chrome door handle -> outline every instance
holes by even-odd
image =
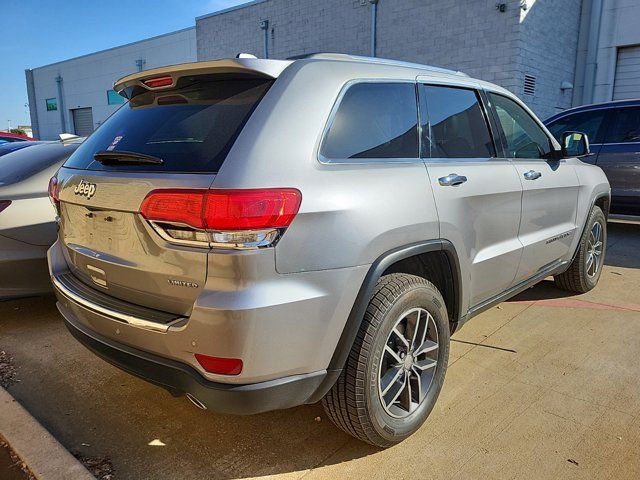
[[[446,176],[442,177],[438,179],[440,186],[455,186],[460,185],[468,181],[466,176],[459,175],[455,173],[452,173]]]
[[[532,170],[531,170],[524,173],[524,178],[527,180],[535,180],[541,177],[543,173]]]

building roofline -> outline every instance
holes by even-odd
[[[217,11],[207,14],[196,17],[195,20],[196,22],[200,20],[220,15],[234,11],[246,8],[266,2],[270,0],[253,0],[242,4]]]
[[[45,68],[80,59],[102,53],[104,53],[118,49],[135,45],[145,42],[153,40],[184,32],[191,30],[195,30],[195,26],[192,26],[174,31],[128,43],[89,53],[52,63],[32,68],[25,69],[33,71],[40,69]]]

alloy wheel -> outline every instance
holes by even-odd
[[[587,253],[585,261],[585,269],[588,276],[592,278],[597,274],[601,267],[603,255],[603,227],[600,222],[596,221],[593,225],[588,237],[587,246]]]
[[[436,371],[439,345],[437,327],[433,316],[426,310],[422,308],[415,308],[404,312],[396,322],[387,339],[380,364],[378,383],[380,400],[386,412],[394,418],[403,418],[414,412],[420,405],[429,392]]]

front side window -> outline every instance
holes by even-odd
[[[590,142],[597,143],[602,142],[599,133],[606,114],[606,110],[597,110],[593,111],[583,112],[568,115],[554,121],[548,125],[548,129],[557,140],[561,142],[563,132],[579,132],[587,134]]]
[[[522,107],[512,100],[504,96],[489,92],[489,96],[498,116],[499,122],[505,135],[506,145],[506,150],[505,154],[507,158],[514,158],[543,159],[547,158],[552,151],[552,146],[549,138],[544,131],[538,124]]]
[[[328,161],[338,161],[350,159],[413,159],[418,157],[417,110],[415,85],[411,83],[367,83],[355,84],[348,88],[344,95],[322,144],[320,155]]]
[[[604,143],[621,143],[640,142],[640,108],[634,107],[628,107],[616,109],[612,126],[609,129]]]
[[[479,101],[478,95],[474,90],[452,87],[421,85],[421,93],[424,97],[426,103],[428,122],[427,127],[423,126],[423,144],[427,153],[433,158],[489,158],[495,156],[493,143],[486,120]]]

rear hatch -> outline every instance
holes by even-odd
[[[123,92],[130,100],[97,129],[69,159],[58,174],[60,221],[60,239],[72,274],[86,285],[114,297],[146,307],[187,316],[206,280],[208,247],[168,243],[139,212],[146,196],[156,189],[205,189],[210,187],[216,174],[247,120],[273,82],[272,78],[239,72],[219,74],[211,73],[191,75],[183,71],[167,80],[150,84],[161,87],[147,89],[144,78],[129,80]]]

